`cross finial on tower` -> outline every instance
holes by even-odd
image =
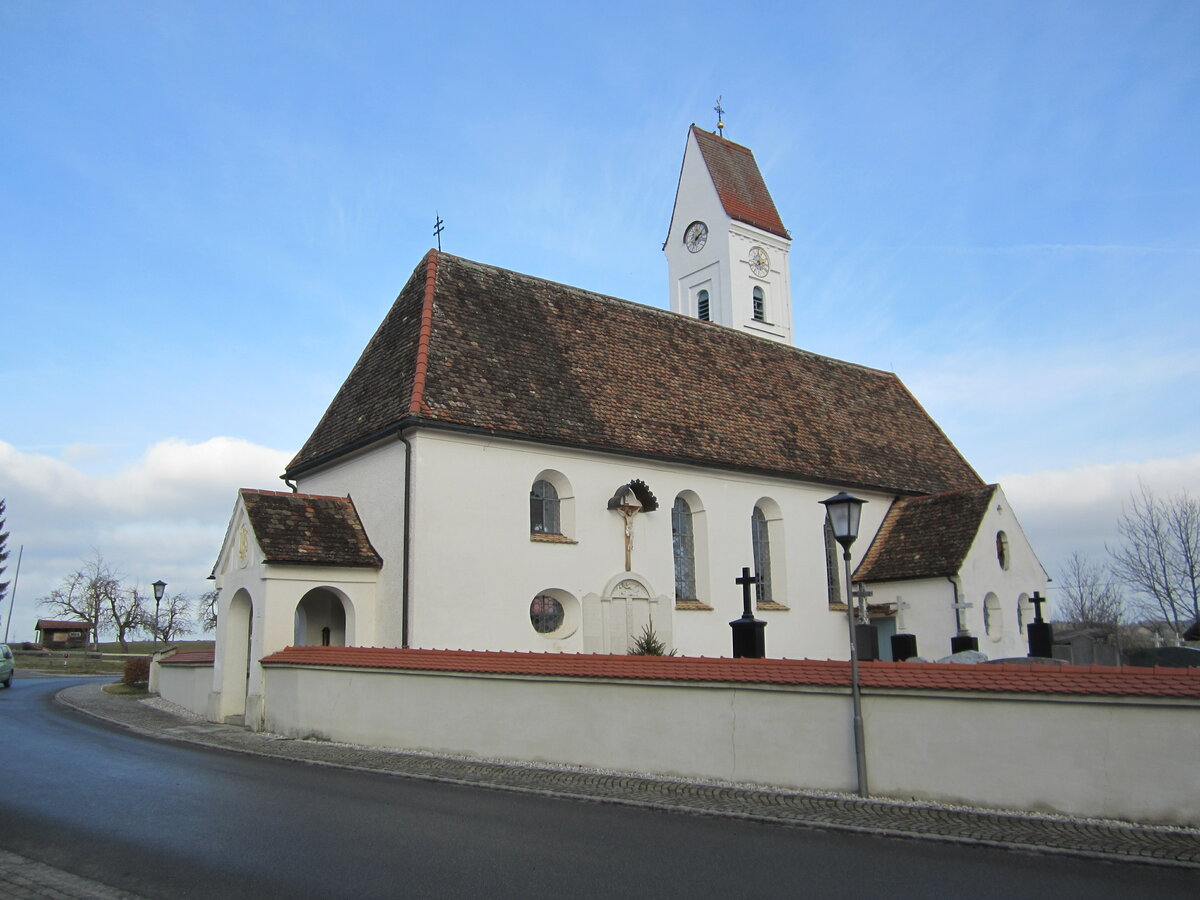
[[[716,111],[718,119],[717,124],[717,131],[718,135],[723,137],[723,129],[724,125],[723,118],[725,110],[721,107],[722,98],[720,95],[717,99],[714,109]]]
[[[437,240],[438,252],[442,251],[440,238],[441,234],[444,230],[444,222],[440,217],[440,216],[435,209],[435,227],[433,232]]]

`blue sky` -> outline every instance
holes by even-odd
[[[1121,501],[1141,478],[1162,493],[1200,485],[1200,302],[1200,5],[1191,2],[758,4],[747,10],[699,3],[524,4],[0,2],[0,294],[3,316],[0,496],[7,496],[11,551],[26,545],[13,636],[26,638],[38,598],[82,558],[98,550],[143,585],[160,577],[192,594],[202,591],[238,486],[268,486],[309,433],[399,289],[429,246],[435,211],[446,221],[446,251],[651,305],[666,305],[665,237],[688,124],[714,127],[716,97],[723,96],[728,137],[752,148],[790,233],[795,343],[807,349],[897,372],[986,480],[1001,480],[1052,575],[1070,548],[1098,552],[1113,538]]]

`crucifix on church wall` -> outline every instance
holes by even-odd
[[[633,519],[639,513],[655,511],[658,507],[657,499],[645,483],[638,478],[618,488],[608,502],[607,508],[618,513],[622,516],[625,554],[624,564],[626,573],[632,571],[633,531]]]

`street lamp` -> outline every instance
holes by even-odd
[[[826,507],[828,520],[835,538],[842,547],[845,574],[846,606],[850,645],[851,677],[851,690],[853,706],[853,725],[858,786],[858,794],[864,797],[868,796],[868,784],[858,665],[858,656],[851,590],[850,548],[857,539],[861,516],[862,505],[867,502],[846,492],[841,493],[820,502]]]
[[[161,633],[160,612],[160,606],[167,584],[160,579],[152,584],[156,604],[155,608],[156,612],[154,621],[155,625],[155,648],[157,649]]]

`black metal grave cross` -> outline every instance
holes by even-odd
[[[751,575],[748,567],[743,567],[741,576],[735,579],[735,583],[742,586],[743,592],[744,618],[752,618],[751,605],[751,587],[759,583],[760,579],[757,575]]]
[[[1030,603],[1035,606],[1035,623],[1041,623],[1044,621],[1042,615],[1041,607],[1043,603],[1047,602],[1048,598],[1041,597],[1039,592],[1035,591],[1034,596],[1030,599]]]

